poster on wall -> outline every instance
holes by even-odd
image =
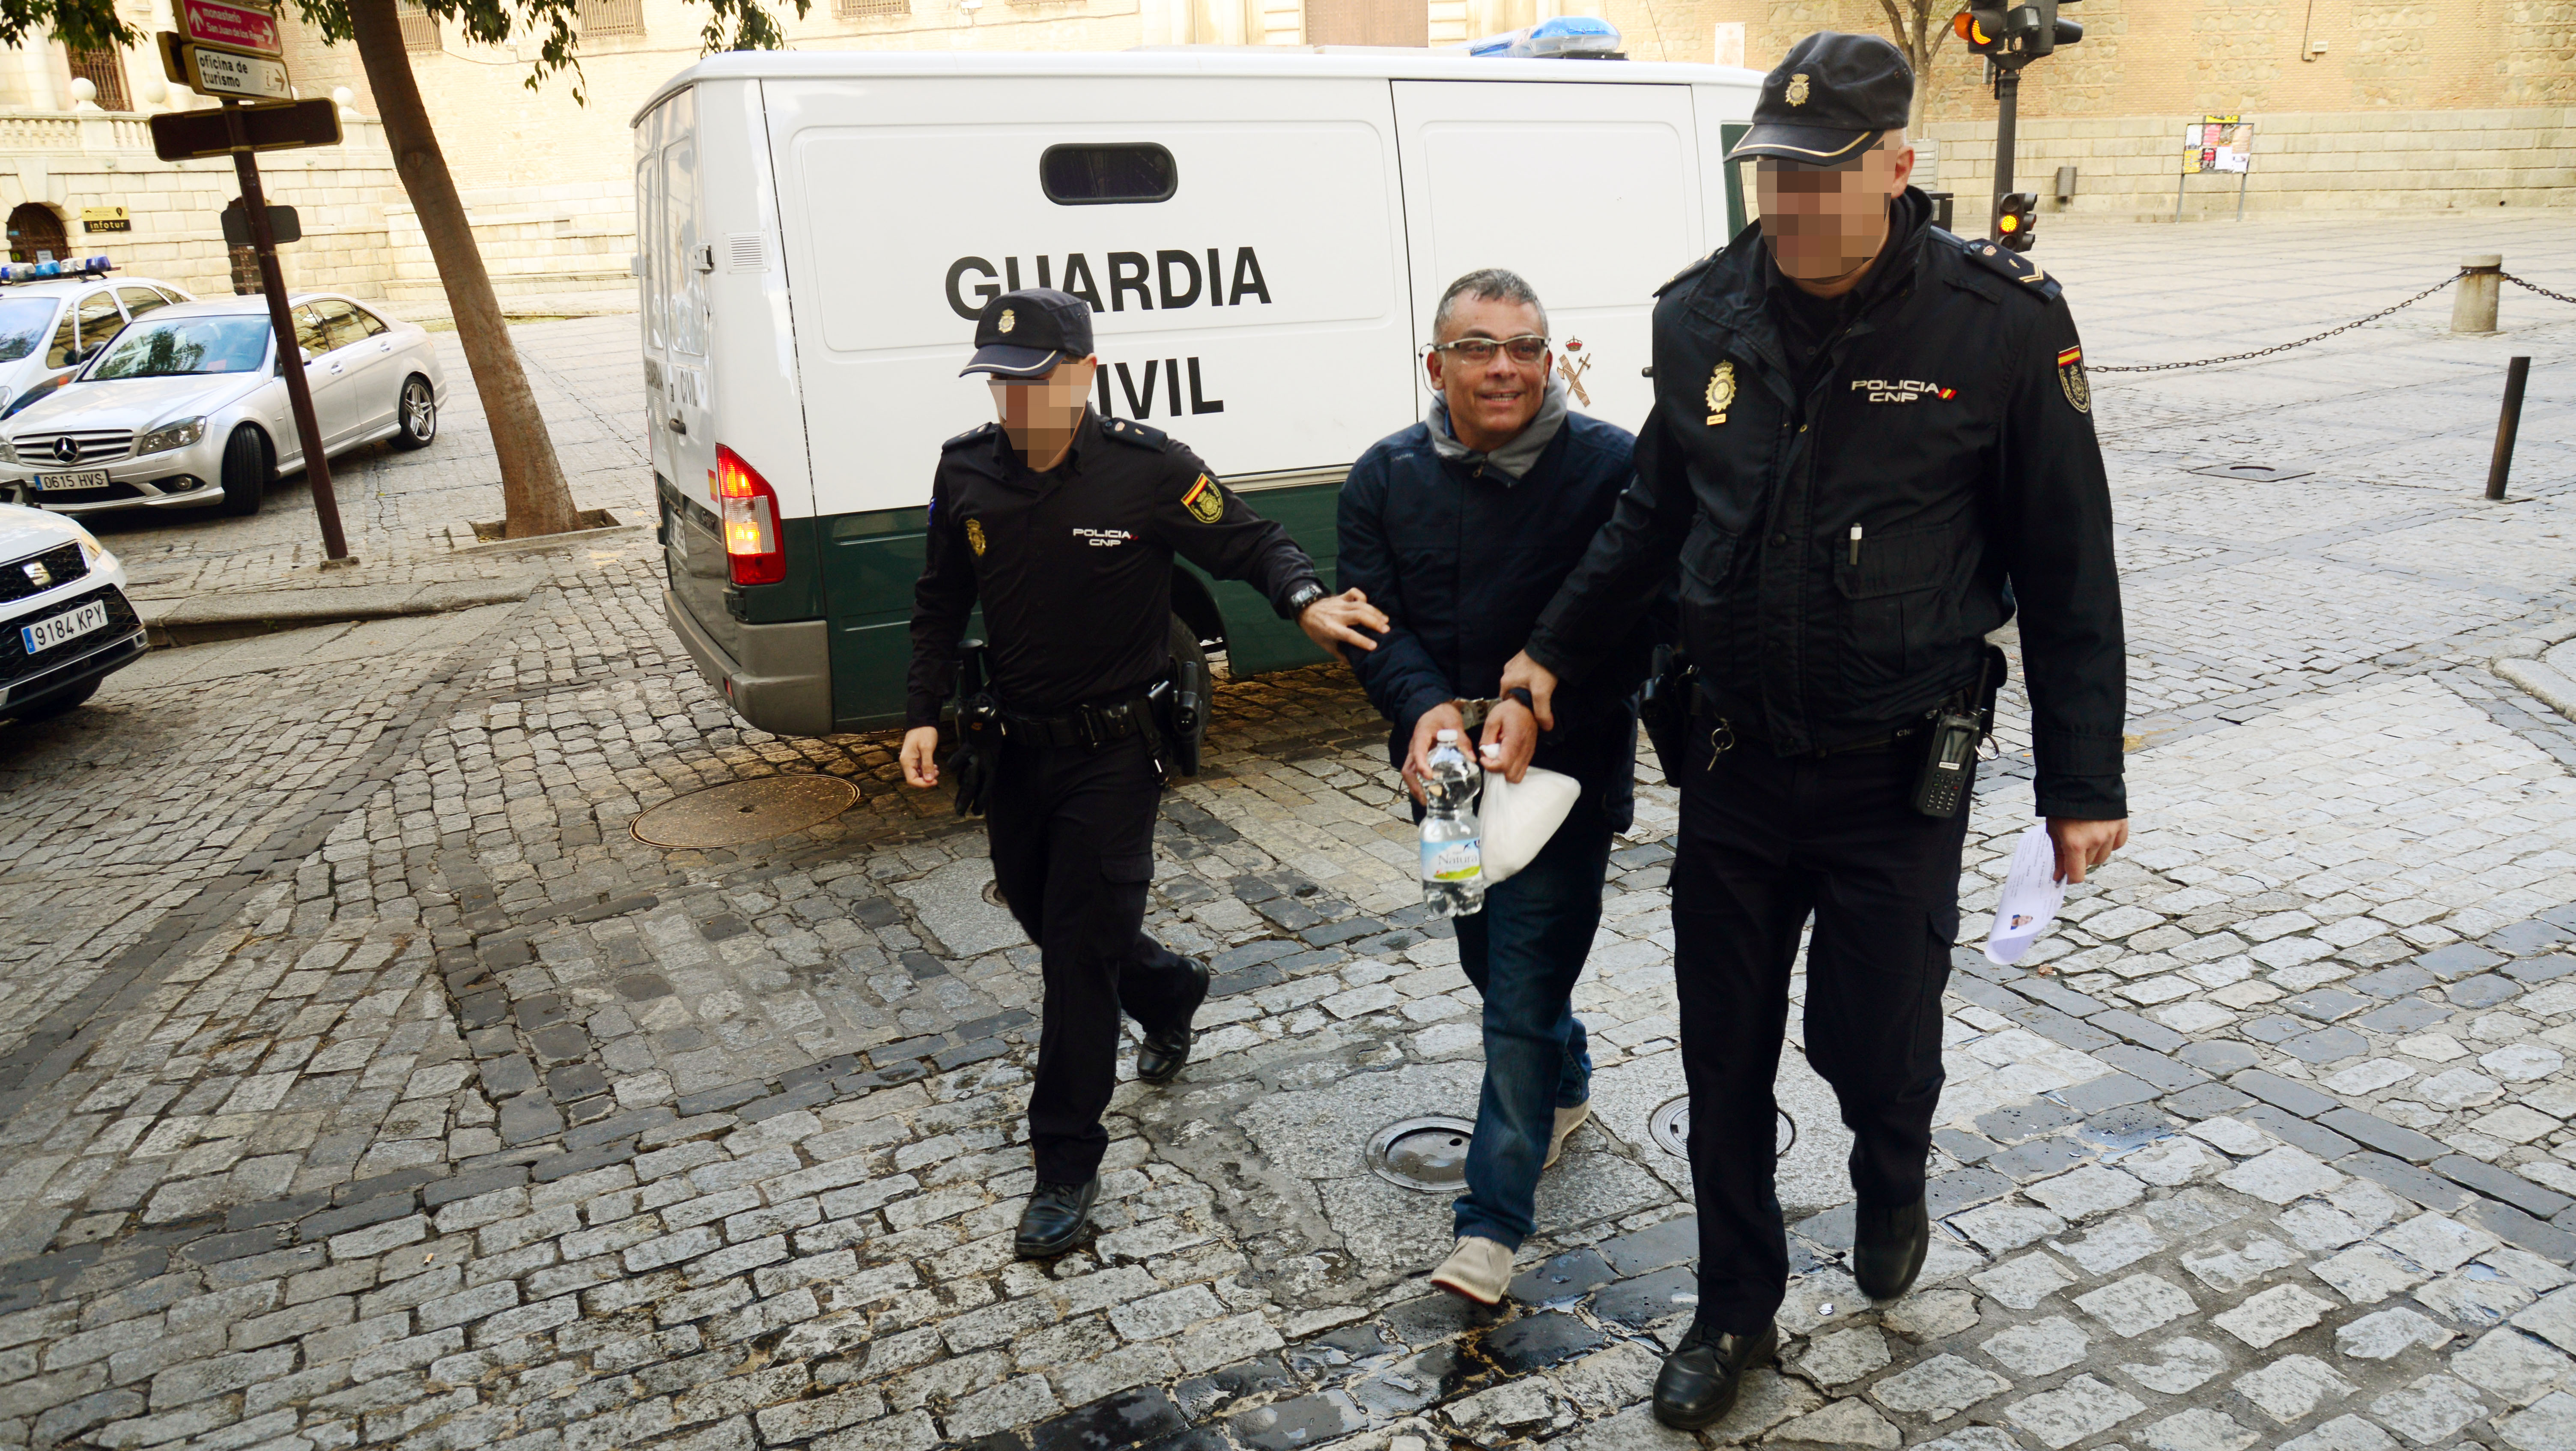
[[[2200,121],[2186,126],[2183,141],[2181,173],[2187,175],[2213,172],[2243,174],[2249,172],[2254,124],[2237,115],[2204,115]]]

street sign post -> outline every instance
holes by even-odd
[[[235,165],[242,195],[235,204],[255,252],[307,476],[322,531],[327,565],[351,562],[277,254],[278,231],[272,226],[273,213],[291,209],[271,207],[265,202],[255,152],[334,144],[342,139],[336,106],[329,99],[265,104],[226,103],[221,109],[165,113],[149,118],[157,156],[165,162],[230,154]],[[165,61],[193,46],[171,32],[162,35]],[[180,0],[192,15],[197,8],[238,9],[209,0]],[[227,234],[235,217],[227,214]]]

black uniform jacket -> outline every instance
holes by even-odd
[[[1311,561],[1278,524],[1259,518],[1223,487],[1190,450],[1152,427],[1086,412],[1067,457],[1045,474],[1029,471],[998,424],[987,424],[945,443],[932,491],[923,570],[916,588],[907,726],[935,725],[950,694],[957,642],[977,601],[983,604],[996,694],[1008,710],[1049,716],[1081,703],[1132,697],[1169,670],[1172,556],[1177,553],[1216,577],[1249,581],[1287,618],[1287,599],[1318,575]]]
[[[1637,480],[1538,623],[1528,652],[1572,686],[1655,597],[1678,558],[1682,647],[1703,672],[1705,697],[1743,734],[1787,755],[1865,741],[1917,715],[1978,674],[1983,638],[2022,609],[2020,636],[2032,710],[2039,813],[2095,820],[2126,816],[2122,763],[2126,665],[2109,499],[2075,327],[2054,280],[2015,254],[1929,226],[1929,200],[1912,188],[1897,202],[1896,235],[1848,322],[1826,342],[1800,388],[1766,295],[1774,271],[1757,225],[1661,289],[1653,327],[1655,403],[1636,446]]]

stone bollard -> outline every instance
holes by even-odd
[[[2460,266],[2469,274],[2460,280],[2450,329],[2456,333],[2494,333],[2498,327],[2502,263],[2500,254],[2472,254],[2462,258]]]

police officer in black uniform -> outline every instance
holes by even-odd
[[[1824,33],[1805,38],[1767,78],[1739,157],[1758,158],[1762,221],[1661,289],[1653,326],[1654,407],[1636,445],[1637,480],[1501,680],[1532,689],[1544,725],[1555,688],[1576,689],[1679,565],[1689,744],[1663,760],[1681,792],[1681,828],[1670,888],[1701,1249],[1698,1319],[1658,1376],[1654,1409],[1667,1425],[1697,1430],[1725,1417],[1747,1368],[1772,1356],[1789,1260],[1774,1184],[1774,1083],[1801,929],[1812,913],[1803,1044],[1854,1134],[1855,1279],[1872,1298],[1894,1299],[1914,1283],[1929,1239],[1923,1191],[1931,1125],[1943,1082],[1941,998],[1958,923],[1957,891],[1978,712],[1996,680],[1985,638],[2019,611],[2036,761],[2036,805],[2056,842],[2059,876],[2075,882],[2125,841],[2123,638],[2109,503],[2076,331],[2056,281],[2014,253],[1934,228],[1903,139],[1913,79],[1899,50],[1878,37]]]
[[[1170,674],[1171,562],[1176,553],[1216,576],[1249,582],[1328,650],[1375,647],[1355,626],[1384,631],[1387,620],[1356,591],[1328,595],[1306,553],[1222,486],[1188,448],[1143,423],[1099,418],[1088,406],[1095,369],[1089,304],[1058,290],[1004,293],[981,311],[969,373],[989,374],[1000,418],[947,442],[934,482],[916,602],[903,767],[912,786],[935,785],[938,726],[964,626],[979,599],[986,614],[990,684],[1001,705],[1001,740],[988,793],[990,851],[998,889],[1043,957],[1044,1016],[1029,1118],[1038,1182],[1019,1226],[1017,1252],[1031,1258],[1071,1249],[1096,1199],[1122,1009],[1144,1029],[1136,1073],[1147,1083],[1168,1083],[1186,1062],[1209,971],[1142,934],[1157,799],[1176,744],[1146,698]]]

